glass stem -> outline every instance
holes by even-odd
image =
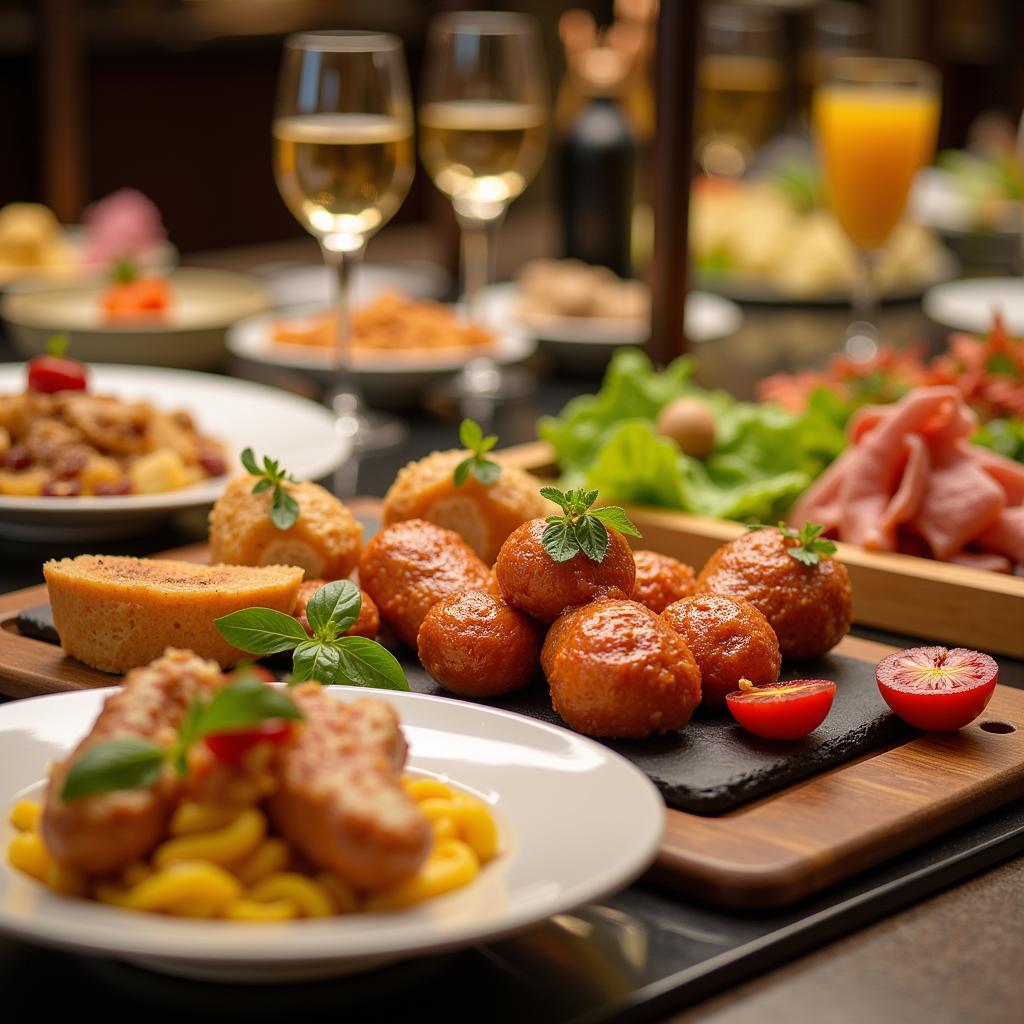
[[[462,214],[456,208],[456,216],[461,230],[462,298],[465,314],[470,321],[477,319],[477,303],[480,291],[494,280],[495,266],[496,235],[504,218],[505,209],[501,208],[495,216],[484,218]]]
[[[860,267],[852,289],[851,298],[853,321],[847,329],[845,347],[846,354],[858,361],[867,361],[876,354],[880,335],[878,326],[879,298],[877,279],[877,269],[880,253],[874,250],[860,250],[858,256]]]
[[[327,391],[326,402],[339,416],[355,416],[363,404],[357,378],[351,367],[351,280],[353,269],[361,263],[365,248],[365,242],[357,248],[343,251],[321,245],[326,265],[333,267],[336,276],[335,303],[337,318],[336,347],[336,364],[333,379]]]

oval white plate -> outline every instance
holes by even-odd
[[[0,867],[0,931],[31,942],[133,960],[159,970],[191,977],[262,983],[340,974],[392,960],[490,941],[620,889],[636,878],[653,860],[664,827],[665,807],[651,781],[621,756],[579,735],[517,715],[465,702],[407,693],[368,691],[392,704],[400,715],[410,747],[409,770],[447,779],[473,792],[491,806],[503,829],[503,851],[467,888],[406,911],[264,925],[181,920],[136,913],[57,895],[3,863]],[[0,843],[4,851],[13,833],[5,811],[24,793],[39,798],[48,762],[68,751],[90,726],[110,689],[34,698],[0,705]],[[331,687],[331,695],[348,702],[368,693],[363,689]]]
[[[432,375],[457,372],[469,359],[479,355],[488,355],[501,365],[524,361],[535,350],[536,341],[521,330],[511,330],[494,325],[498,336],[493,347],[456,348],[432,350],[386,351],[358,350],[354,352],[353,367],[359,377],[381,376],[411,379]],[[248,318],[234,325],[227,334],[227,348],[233,355],[259,363],[294,369],[329,371],[334,365],[334,353],[321,347],[277,343],[272,340],[272,324],[284,318],[299,318],[323,309],[320,304],[284,309]]]
[[[105,365],[90,366],[90,390],[128,400],[145,400],[161,410],[188,410],[200,431],[224,442],[229,460],[229,475],[239,471],[238,456],[245,447],[252,447],[259,455],[270,454],[299,479],[318,479],[334,471],[350,454],[349,442],[335,432],[333,415],[315,403],[282,390],[217,375],[161,368]],[[212,505],[228,477],[205,480],[185,489],[160,494],[69,498],[28,498],[0,496],[0,532],[13,535],[84,540],[128,534],[133,525],[185,509]],[[25,364],[0,365],[0,396],[24,390]]]
[[[923,298],[922,307],[929,319],[952,329],[969,331],[984,335],[991,329],[994,313],[1000,312],[1010,333],[1017,336],[1024,336],[1024,278],[1002,277],[967,279],[940,285],[929,290]]]
[[[226,331],[233,322],[268,308],[268,296],[262,284],[249,276],[199,267],[180,269],[169,275],[173,296],[172,304],[165,317],[151,321],[107,321],[101,310],[101,297],[107,283],[56,285],[25,284],[9,290],[0,302],[0,313],[5,321],[12,341],[21,354],[30,356],[44,351],[47,339],[56,332],[67,332],[73,354],[87,362],[137,363],[204,370],[219,365],[224,360]]]
[[[542,340],[559,344],[596,346],[601,347],[644,344],[649,338],[649,326],[647,320],[585,317],[551,316],[518,313],[518,286],[514,282],[489,286],[481,292],[480,301],[486,323],[493,325],[519,323]],[[685,329],[690,340],[697,343],[710,341],[734,333],[743,323],[743,312],[733,301],[705,292],[695,291],[688,294],[685,315]]]

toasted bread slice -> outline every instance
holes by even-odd
[[[362,526],[346,506],[323,487],[307,481],[284,485],[299,506],[299,517],[288,530],[279,530],[268,517],[272,494],[268,491],[253,495],[253,476],[235,478],[225,488],[210,513],[210,537],[211,559],[216,562],[244,565],[288,564],[303,567],[307,577],[331,580],[347,577],[356,566],[361,548]]]
[[[143,559],[123,556],[86,555],[47,562],[43,567],[55,623],[65,653],[99,670],[121,674],[158,658],[168,646],[186,648],[227,668],[250,656],[226,643],[213,624],[216,618],[253,605],[291,613],[303,578],[303,569],[290,566],[251,567],[228,565],[209,566],[180,561]]]

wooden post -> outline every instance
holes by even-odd
[[[684,309],[687,290],[688,258],[688,217],[694,142],[694,112],[696,93],[697,40],[699,25],[699,0],[661,0],[657,28],[655,71],[656,121],[653,151],[654,248],[651,272],[652,300],[649,353],[656,364],[663,365],[689,349],[684,328]]]
[[[39,109],[41,139],[42,199],[63,223],[78,223],[85,203],[85,153],[83,131],[84,60],[82,30],[82,12],[79,0],[38,0],[36,23],[37,49],[39,56],[41,101]]]

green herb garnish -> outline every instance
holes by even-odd
[[[45,344],[45,348],[47,355],[56,358],[60,358],[64,357],[67,351],[70,341],[69,335],[63,331],[52,335],[48,338]]]
[[[116,284],[128,284],[134,282],[138,277],[137,269],[134,263],[128,258],[122,257],[112,263],[109,273],[110,281]]]
[[[493,484],[501,475],[501,465],[485,457],[496,445],[498,441],[497,435],[484,435],[478,423],[471,419],[464,419],[460,426],[459,436],[461,444],[473,453],[457,465],[454,471],[454,484],[458,487],[463,486],[471,473],[481,484],[488,485]]]
[[[293,654],[293,670],[290,683],[314,680],[324,684],[353,685],[408,691],[409,684],[397,659],[379,643],[363,637],[343,635],[358,619],[361,606],[361,596],[358,588],[348,580],[338,580],[327,584],[316,591],[307,604],[306,616],[314,635],[310,637],[296,619],[282,612],[258,607],[244,609],[214,620],[214,624],[224,639],[234,646],[253,654],[262,655],[292,650]]]
[[[166,764],[170,763],[179,777],[186,775],[188,750],[206,736],[228,731],[244,729],[271,718],[300,720],[303,716],[288,693],[244,672],[208,699],[201,697],[193,698],[179,726],[177,738],[167,747],[137,737],[123,737],[96,744],[83,752],[71,765],[61,791],[61,799],[66,802],[93,794],[117,790],[148,788],[158,780]]]
[[[789,528],[785,523],[780,521],[777,528],[785,538],[798,541],[797,545],[787,546],[787,552],[791,557],[805,565],[813,566],[818,564],[822,555],[833,555],[837,549],[835,543],[820,536],[826,530],[824,525],[807,522],[797,531]],[[746,528],[752,531],[770,527],[762,523],[747,524]]]
[[[581,551],[594,562],[602,563],[609,544],[608,527],[630,536],[641,537],[640,533],[618,505],[591,509],[598,496],[598,490],[575,489],[564,492],[548,485],[540,490],[541,495],[560,506],[564,514],[550,516],[545,520],[548,524],[542,536],[542,545],[549,556],[556,562],[566,562]]]
[[[284,486],[284,482],[299,483],[296,479],[279,466],[277,460],[264,456],[262,469],[258,464],[255,456],[251,448],[246,448],[241,455],[241,462],[248,473],[258,478],[252,492],[255,495],[272,489],[269,517],[276,528],[283,531],[289,529],[299,517],[300,511],[298,503]]]

